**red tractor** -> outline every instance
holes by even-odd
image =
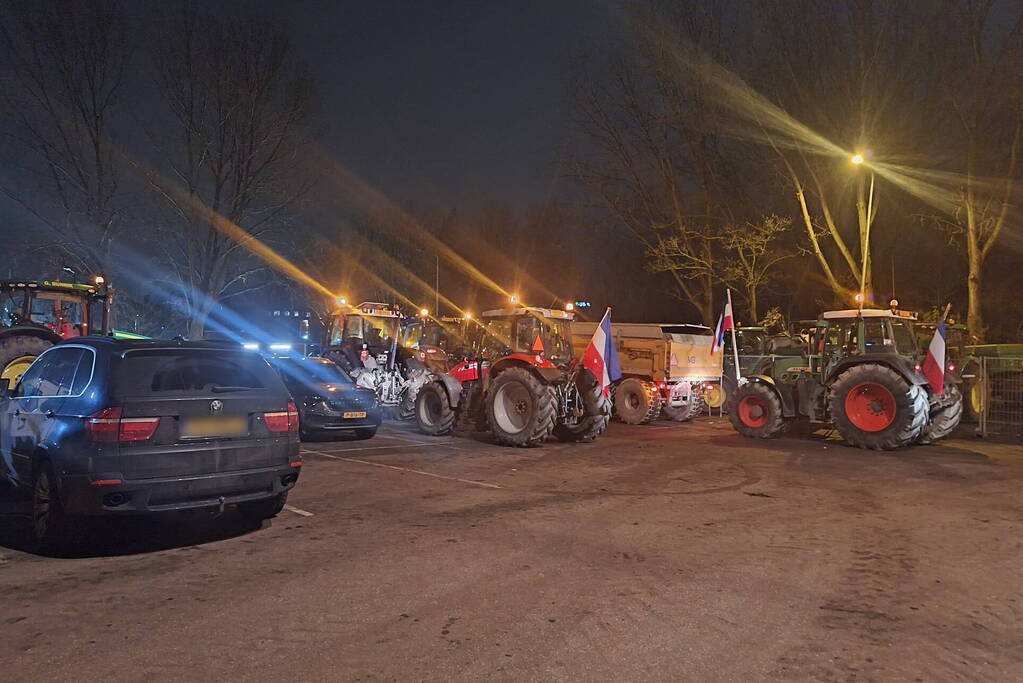
[[[565,442],[590,442],[604,432],[610,418],[610,405],[596,377],[572,357],[571,328],[572,312],[516,305],[512,308],[484,312],[480,321],[470,325],[471,353],[456,363],[448,373],[435,373],[417,394],[415,417],[419,430],[428,435],[450,434],[458,422],[467,423],[479,431],[489,431],[499,444],[521,447],[537,447],[552,435]]]

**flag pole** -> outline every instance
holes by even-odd
[[[732,317],[731,332],[737,384],[741,384],[741,378],[742,379],[739,361],[738,349],[736,340],[735,325],[735,315],[731,297],[730,289],[726,289],[727,295],[728,307]]]

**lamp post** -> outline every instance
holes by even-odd
[[[860,306],[862,308],[867,295],[866,288],[866,281],[867,265],[869,257],[870,241],[870,234],[873,217],[873,202],[875,179],[874,171],[868,167],[870,174],[869,187],[861,258],[862,263],[861,268],[861,278],[860,282],[861,288],[859,300]],[[863,154],[857,153],[850,158],[851,163],[857,166],[863,165],[866,160]]]

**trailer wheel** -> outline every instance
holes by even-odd
[[[611,408],[609,399],[604,396],[599,382],[591,371],[585,370],[578,373],[574,389],[579,393],[584,413],[575,424],[558,423],[555,427],[553,433],[555,437],[564,442],[591,442],[601,435],[605,430],[610,420]]]
[[[663,409],[664,413],[672,420],[678,422],[686,422],[691,420],[702,412],[705,408],[705,404],[703,396],[701,392],[694,389],[691,393],[689,402],[683,406],[676,407],[665,405]]]
[[[629,377],[620,381],[613,389],[614,416],[626,424],[645,424],[655,419],[660,414],[663,403],[657,387],[654,383],[646,381],[633,377]]]
[[[919,443],[924,444],[930,444],[950,435],[959,424],[963,416],[964,408],[964,402],[962,394],[958,386],[954,384],[948,384],[945,389],[947,397],[941,406],[930,414],[930,421],[923,429]]]
[[[898,373],[884,365],[866,363],[849,368],[839,375],[832,385],[829,408],[837,431],[851,445],[865,449],[892,450],[910,446],[920,438],[928,418],[928,403],[926,393],[922,387],[913,385]]]
[[[785,431],[787,424],[783,417],[781,402],[776,392],[771,386],[759,381],[752,381],[740,386],[733,395],[733,408],[729,414],[729,418],[736,431],[747,438],[774,438]]]
[[[556,416],[556,398],[553,388],[527,369],[522,367],[512,367],[500,373],[492,382],[486,397],[488,422],[495,438],[500,444],[519,447],[536,447],[548,439],[553,432]]]
[[[451,406],[445,389],[438,381],[430,381],[421,388],[416,397],[414,414],[418,428],[422,433],[432,436],[440,436],[448,434],[453,430],[457,416],[456,412]]]

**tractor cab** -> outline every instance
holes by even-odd
[[[341,303],[331,315],[327,331],[327,346],[333,351],[342,351],[349,356],[354,353],[352,360],[357,359],[363,350],[372,356],[388,353],[401,334],[401,323],[402,319],[396,306],[373,302],[365,302],[355,306]]]
[[[527,356],[533,359],[540,357],[543,362],[559,366],[568,365],[572,359],[571,323],[574,317],[573,313],[563,310],[521,306],[513,308],[486,311],[481,315],[485,331],[480,347],[481,354],[492,359],[512,355]]]
[[[407,320],[404,325],[401,345],[408,349],[415,350],[420,360],[433,369],[443,372],[457,359],[474,355],[478,343],[480,326],[467,314],[461,317],[435,317],[422,316]]]
[[[914,326],[917,319],[915,314],[907,311],[875,309],[849,309],[824,312],[810,335],[810,367],[826,376],[831,375],[839,367],[854,361],[886,356],[900,360],[911,368],[919,359],[920,351]]]
[[[67,283],[58,281],[29,281],[19,280],[0,282],[0,374],[12,387],[39,353],[62,340],[85,335],[104,335],[110,333],[110,313],[112,294],[103,277],[97,277],[94,284]]]

